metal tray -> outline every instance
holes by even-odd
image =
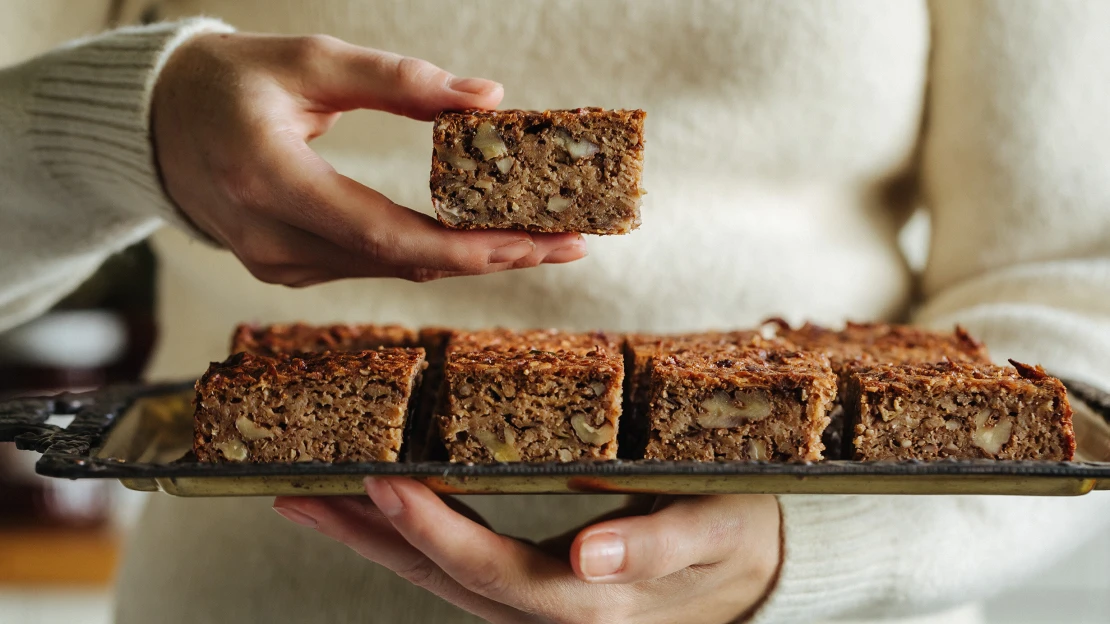
[[[362,493],[362,478],[369,475],[402,475],[417,478],[438,492],[447,494],[598,493],[716,494],[723,493],[1081,495],[1095,489],[1110,489],[1110,396],[1084,384],[1068,383],[1075,419],[1078,450],[1075,462],[990,461],[886,462],[829,461],[816,463],[615,461],[595,463],[531,463],[484,465],[453,464],[444,462],[327,464],[318,462],[271,464],[205,464],[188,459],[192,435],[192,381],[178,384],[115,386],[89,393],[0,401],[0,441],[15,441],[20,449],[42,452],[36,467],[38,474],[67,479],[117,478],[128,488],[188,497],[211,496],[337,495]],[[74,417],[65,428],[48,421],[67,415]]]

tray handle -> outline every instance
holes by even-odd
[[[56,434],[63,432],[63,428],[47,422],[50,417],[58,415],[75,415],[94,400],[91,394],[76,395],[67,393],[49,397],[18,398],[0,401],[0,442],[15,442],[18,449],[45,452]]]
[[[86,453],[100,438],[111,416],[102,413],[108,408],[114,414],[123,399],[134,396],[139,384],[118,385],[81,393],[65,393],[44,397],[24,397],[0,401],[0,442],[15,442],[17,449],[44,453],[79,454]],[[51,416],[74,416],[73,421],[65,428],[48,422]]]

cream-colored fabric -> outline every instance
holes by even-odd
[[[649,114],[644,227],[630,236],[590,239],[590,258],[570,265],[436,283],[348,282],[295,291],[258,284],[231,258],[170,227],[157,232],[162,340],[150,373],[157,378],[192,376],[224,353],[229,328],[236,322],[302,319],[660,330],[746,325],[771,314],[825,321],[895,317],[911,307],[915,284],[895,241],[917,181],[935,224],[918,321],[946,326],[958,320],[986,338],[997,356],[1042,362],[1054,371],[1109,387],[1107,312],[1110,308],[1108,179],[1098,173],[1110,134],[1106,118],[1107,6],[1096,2],[750,2],[591,0],[446,3],[396,0],[169,0],[156,5],[160,18],[217,15],[238,28],[276,32],[326,32],[357,43],[427,58],[460,75],[482,75],[506,84],[506,107],[639,106]],[[787,547],[782,577],[756,621],[787,622],[919,615],[986,598],[1060,555],[1108,523],[1110,495],[1076,499],[782,497]],[[119,622],[468,622],[468,618],[341,548],[276,518],[262,500],[183,500],[154,497],[131,544],[120,580]],[[86,148],[64,123],[52,148],[83,164],[65,188],[55,170],[31,165],[38,144],[28,112],[42,108],[34,85],[89,47],[90,73],[114,63],[103,47],[150,36],[142,65],[150,75],[186,26],[157,26],[78,45],[0,75],[0,183],[18,193],[0,195],[6,246],[0,247],[0,296],[25,306],[5,323],[35,313],[65,291],[110,250],[144,235],[170,213],[164,198],[153,196],[148,152],[131,159],[79,157]],[[341,171],[416,209],[427,211],[428,126],[375,113],[353,113],[314,145]],[[468,498],[497,528],[532,537],[553,533],[615,505],[614,499]],[[134,113],[144,111],[150,80],[138,71],[125,81]],[[124,141],[145,151],[140,114],[127,119]],[[95,99],[69,102],[66,114],[99,119]],[[128,21],[149,10],[150,2],[125,0],[119,12]],[[934,621],[977,621],[977,608],[931,616]],[[55,243],[34,228],[46,225],[82,234]]]

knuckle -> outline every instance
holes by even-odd
[[[533,268],[540,265],[543,259],[539,254],[532,254],[513,263],[512,268],[516,269]]]
[[[262,176],[254,168],[238,165],[231,165],[219,174],[217,183],[222,192],[234,206],[245,208],[255,208],[264,205],[268,186]]]
[[[492,566],[476,566],[468,576],[465,585],[474,592],[484,596],[496,596],[501,595],[507,590],[507,583],[504,577]]]
[[[295,38],[292,48],[293,60],[311,64],[320,58],[335,54],[342,44],[341,40],[327,34],[313,34]]]
[[[353,251],[364,258],[375,261],[383,261],[388,257],[389,251],[395,247],[394,235],[387,233],[382,233],[370,230],[357,234],[354,239]]]
[[[438,571],[430,561],[422,559],[400,570],[396,571],[397,575],[413,585],[427,589],[436,583]]]
[[[470,273],[478,273],[484,271],[489,265],[489,252],[482,248],[474,249],[462,244],[455,244],[446,256],[452,270]]]
[[[268,273],[275,273],[280,269],[290,264],[292,259],[287,251],[265,238],[252,236],[239,241],[234,248],[241,261],[250,268],[266,271]]]
[[[652,556],[646,558],[642,565],[645,575],[650,578],[657,578],[671,572],[680,551],[680,546],[677,539],[672,535],[665,532],[656,536]]]
[[[254,277],[260,281],[269,284],[284,284],[288,281],[286,271],[278,267],[260,264],[256,264],[248,261],[244,261],[245,266]]]
[[[446,72],[428,61],[412,57],[402,57],[396,63],[394,71],[396,80],[402,84],[422,84],[431,82],[441,76],[446,80]]]
[[[401,277],[406,280],[416,283],[427,283],[438,279],[441,277],[441,273],[430,269],[420,268],[415,268],[404,271]]]

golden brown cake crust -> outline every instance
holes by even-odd
[[[839,369],[845,366],[870,363],[926,363],[947,360],[990,364],[990,356],[985,346],[973,338],[958,325],[952,333],[935,332],[916,327],[881,323],[849,323],[841,330],[835,330],[808,323],[797,329],[788,326],[780,328],[778,336],[794,343],[804,349],[819,351],[828,355],[834,368]]]
[[[374,349],[381,347],[409,347],[418,345],[417,332],[399,325],[342,324],[312,325],[303,323],[261,326],[242,324],[235,329],[231,342],[231,353],[247,352],[264,355],[285,353],[336,351],[358,351]]]

